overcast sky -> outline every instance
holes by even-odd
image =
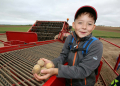
[[[97,10],[98,14],[98,18],[96,24],[97,25],[115,26],[119,26],[120,28],[120,0],[0,0],[0,24],[34,24],[36,20],[53,21],[66,21],[67,18],[69,18],[69,22],[68,22],[71,26],[74,19],[74,15],[78,8],[84,5],[90,5],[94,7]]]

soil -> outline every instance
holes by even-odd
[[[120,27],[107,27],[103,26],[105,27],[101,26],[96,26],[95,30],[105,31],[110,32],[115,32],[120,33]]]
[[[0,35],[0,40],[1,40],[5,42],[7,41],[6,35]],[[4,44],[0,41],[0,47],[4,47]]]

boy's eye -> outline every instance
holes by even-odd
[[[78,22],[78,24],[82,24],[82,22]]]
[[[90,22],[88,25],[92,25]]]

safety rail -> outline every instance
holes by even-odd
[[[103,60],[103,64],[106,64],[102,66],[108,66],[109,67],[109,71],[114,71],[112,72],[112,75],[114,75],[114,78],[112,77],[111,78],[113,78],[112,81],[115,78],[120,75],[117,73],[116,69],[117,69],[118,65],[120,61],[120,53],[115,65],[113,68],[106,60],[103,56],[102,59]],[[99,40],[102,40],[106,42],[109,43],[117,47],[120,48],[120,46],[116,45],[116,44],[114,44],[115,43],[110,42],[102,38],[99,38]],[[100,74],[102,76],[102,78],[105,81],[105,79],[104,79],[105,78],[105,76],[102,76],[102,74]],[[104,82],[107,83],[107,85],[106,86],[108,85],[108,82]],[[101,72],[102,73],[102,71]],[[110,76],[110,75],[108,74]],[[104,69],[104,68],[103,68]],[[110,70],[111,69],[111,70]],[[105,71],[105,70],[104,71]],[[107,76],[106,76],[107,77]],[[116,77],[115,76],[116,76]],[[104,77],[104,78],[103,78]],[[106,80],[107,81],[107,80]],[[110,83],[109,84],[110,84]]]
[[[114,68],[114,70],[115,72],[117,68],[120,61],[120,53],[119,56]],[[120,46],[117,45],[104,39],[103,38],[99,38],[100,41],[100,39],[109,43],[119,48],[120,48]]]

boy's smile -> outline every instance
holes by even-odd
[[[72,25],[75,30],[76,33],[79,38],[82,38],[90,34],[95,28],[94,19],[90,17],[89,18],[89,14],[81,14],[83,15],[79,16],[78,17],[75,21],[75,23],[74,21]]]

